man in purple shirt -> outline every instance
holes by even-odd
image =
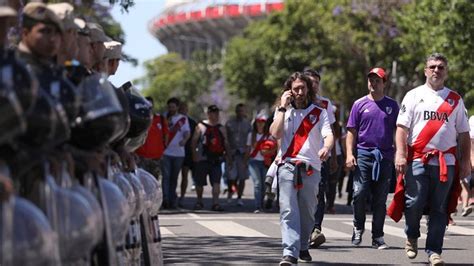
[[[354,226],[352,238],[352,245],[360,246],[365,223],[365,205],[367,195],[371,192],[371,201],[373,210],[372,233],[372,247],[379,249],[384,249],[388,248],[383,238],[383,229],[386,212],[386,202],[389,189],[389,183],[392,173],[394,154],[393,140],[399,108],[395,100],[385,96],[384,89],[387,78],[385,72],[382,68],[373,68],[368,74],[368,86],[369,94],[359,99],[353,104],[347,126],[348,131],[346,141],[347,152],[346,161],[346,167],[354,171],[353,190],[353,200]]]

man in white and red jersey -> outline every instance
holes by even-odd
[[[178,176],[182,166],[185,156],[185,145],[190,136],[190,129],[187,117],[182,114],[178,113],[178,108],[180,101],[176,98],[170,98],[167,102],[168,111],[166,115],[169,129],[168,136],[168,142],[162,158],[162,169],[163,181],[162,185],[163,189],[163,208],[168,208],[175,209],[176,207],[177,196],[176,192]]]
[[[311,89],[311,82],[308,77],[300,72],[296,72],[289,77],[285,83],[285,89],[281,97],[281,101],[270,128],[270,134],[281,142],[277,157],[279,161],[277,175],[279,192],[280,218],[282,237],[283,257],[279,265],[290,265],[298,263],[298,257],[301,261],[308,262],[312,260],[308,250],[309,246],[308,242],[314,223],[314,214],[316,210],[318,187],[320,176],[321,163],[327,159],[334,143],[333,137],[326,110],[320,108],[312,103],[314,93]]]
[[[321,179],[319,184],[318,203],[315,214],[315,222],[310,239],[310,247],[316,248],[323,244],[326,241],[325,236],[322,232],[322,224],[326,207],[326,203],[325,199],[327,196],[327,185],[329,180],[329,176],[337,167],[336,151],[334,146],[330,153],[329,161],[322,163],[321,174]],[[333,105],[329,99],[320,95],[319,90],[319,86],[321,78],[320,74],[318,71],[311,69],[305,69],[303,73],[310,78],[314,94],[313,103],[319,107],[325,109],[327,113],[329,122],[333,131],[333,125],[336,120],[335,117]]]
[[[464,105],[460,95],[444,86],[444,82],[447,78],[448,64],[446,57],[436,52],[427,58],[424,72],[426,77],[426,83],[408,92],[403,99],[397,121],[395,165],[397,172],[405,176],[399,176],[396,194],[387,214],[395,219],[401,219],[400,205],[404,206],[406,225],[405,231],[407,238],[405,249],[408,258],[413,259],[417,254],[417,240],[420,236],[420,221],[425,207],[429,207],[428,230],[425,249],[429,257],[430,265],[443,265],[444,263],[440,255],[442,251],[443,239],[453,201],[455,210],[460,190],[459,177],[466,177],[470,172],[470,165],[469,156],[470,150],[469,127]],[[455,155],[458,142],[461,148],[459,161],[457,163]],[[455,163],[459,164],[459,175],[455,175]]]

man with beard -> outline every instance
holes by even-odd
[[[321,163],[327,159],[334,143],[333,136],[326,111],[313,104],[313,92],[310,79],[300,72],[296,72],[287,79],[280,103],[270,128],[271,135],[282,142],[277,156],[279,160],[277,174],[279,192],[280,218],[282,237],[283,257],[279,265],[289,265],[296,264],[299,259],[304,262],[313,261],[308,251],[309,245],[308,241],[315,221],[314,214],[316,210],[318,189],[318,185],[321,178],[320,173]]]

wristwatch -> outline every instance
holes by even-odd
[[[285,107],[281,106],[279,107],[278,107],[277,111],[285,113],[287,110]]]

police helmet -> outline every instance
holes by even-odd
[[[20,136],[20,140],[25,143],[34,146],[43,146],[44,144],[54,140],[56,128],[59,121],[58,113],[56,109],[56,102],[45,92],[40,88],[36,102],[32,111],[26,115],[27,121],[27,129],[25,133]]]
[[[52,73],[48,79],[49,83],[43,86],[47,86],[47,88],[42,88],[56,100],[61,103],[67,115],[68,120],[72,123],[74,123],[78,115],[81,102],[81,97],[79,89],[82,87],[77,87],[62,74],[61,75],[62,71],[55,70],[60,73]]]
[[[120,129],[119,126],[121,117],[122,107],[111,84],[106,79],[106,77],[100,74],[94,74],[84,79],[80,84],[82,95],[82,106],[72,131],[70,142],[76,146],[85,149],[90,149],[99,148],[109,143],[117,134]]]
[[[131,123],[130,128],[126,136],[128,138],[132,138],[140,136],[144,132],[148,131],[149,126],[151,125],[152,119],[152,106],[150,102],[148,102],[132,84],[130,81],[121,86],[125,89],[125,93],[128,99],[129,104],[129,108]]]
[[[115,88],[115,91],[118,99],[123,109],[123,112],[121,113],[120,126],[119,124],[120,129],[118,132],[117,136],[114,138],[113,143],[116,143],[122,140],[128,132],[131,123],[130,119],[129,108],[129,104],[127,96],[126,96],[123,87],[118,87],[120,88]]]
[[[143,131],[139,136],[132,138],[125,138],[124,141],[124,147],[127,152],[133,152],[142,146],[146,141],[146,140],[148,133],[147,131]]]

